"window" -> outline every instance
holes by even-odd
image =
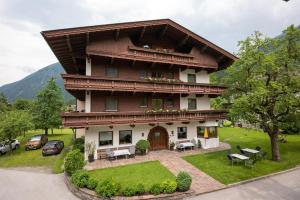
[[[142,107],[147,107],[148,105],[148,101],[147,97],[143,97],[140,99],[140,103],[139,106]]]
[[[131,144],[132,142],[132,131],[130,130],[122,130],[120,131],[119,132],[119,144]]]
[[[197,127],[197,137],[204,137],[205,129],[206,128],[207,128],[208,132],[208,137],[210,138],[214,138],[218,137],[217,131],[217,127],[201,127]]]
[[[152,99],[152,109],[156,110],[163,109],[163,99]]]
[[[196,83],[196,75],[194,74],[188,74],[187,77],[187,81],[190,83]]]
[[[197,99],[188,99],[188,108],[189,110],[193,110],[197,109],[196,100]]]
[[[151,72],[151,77],[154,78],[162,78],[163,76],[162,72],[158,72],[154,71],[155,72]]]
[[[168,76],[165,78],[170,79],[174,79],[174,73],[173,72],[169,72],[165,75]]]
[[[174,106],[174,102],[172,98],[168,98],[167,100],[166,98],[166,106],[169,107],[173,107]]]
[[[186,139],[187,137],[187,127],[178,127],[177,129],[177,133],[178,139]]]
[[[113,145],[113,132],[111,131],[101,131],[103,132],[99,132],[99,146],[112,145]]]
[[[144,79],[148,77],[148,75],[147,71],[143,70],[141,70],[140,73],[140,79]]]
[[[106,101],[105,107],[106,111],[117,111],[118,107],[117,109],[118,105],[118,102],[116,97],[108,97],[107,96]]]
[[[118,77],[118,69],[115,67],[110,66],[105,68],[105,73],[107,77],[115,78]]]

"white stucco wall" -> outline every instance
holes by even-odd
[[[188,99],[191,98],[196,98],[197,102],[197,110],[210,110],[210,104],[209,97],[206,95],[205,95],[201,97],[196,97],[196,95],[192,94],[193,95],[189,95],[186,97],[180,97],[180,109],[188,109]]]
[[[76,104],[77,108],[76,109],[77,111],[81,111],[85,109],[85,101],[81,101],[77,99],[76,102],[77,100]]]
[[[85,91],[85,112],[91,112],[91,91]]]
[[[208,71],[202,70],[197,73],[196,73],[194,69],[187,69],[183,71],[182,72],[179,68],[179,79],[184,82],[187,82],[187,78],[188,74],[196,74],[196,83],[209,83],[210,79],[209,81],[209,76],[207,72]]]
[[[150,130],[156,126],[151,126],[147,124],[140,124],[132,128],[130,125],[125,125],[113,126],[112,129],[107,126],[101,126],[89,127],[85,132],[85,141],[86,143],[94,141],[96,145],[95,156],[95,160],[97,157],[97,149],[103,149],[115,147],[128,146],[134,145],[141,139],[147,139]],[[219,124],[214,121],[207,121],[203,123],[195,122],[188,123],[190,124],[175,123],[172,125],[168,125],[164,123],[157,125],[164,127],[167,131],[169,135],[169,143],[178,141],[183,140],[191,140],[197,137],[197,126],[216,126]],[[113,131],[113,145],[99,147],[99,131]],[[119,145],[119,130],[132,130],[132,144],[125,144]],[[178,139],[177,134],[177,127],[187,127],[187,139]],[[86,160],[88,155],[85,155]],[[144,133],[144,136],[141,135]]]

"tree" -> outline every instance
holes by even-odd
[[[238,56],[241,58],[225,71],[227,76],[223,78],[223,81],[228,87],[225,93],[226,98],[232,100],[234,104],[230,110],[230,116],[236,119],[242,119],[252,123],[258,123],[262,128],[270,137],[272,153],[272,160],[279,161],[280,157],[278,142],[278,136],[280,127],[284,124],[288,123],[288,115],[299,113],[300,97],[300,31],[290,25],[284,32],[284,36],[279,38],[266,38],[257,32],[243,41],[239,43],[240,49]]]
[[[10,109],[10,106],[7,99],[5,95],[1,92],[0,95],[0,114]]]
[[[50,78],[48,82],[44,89],[41,90],[36,97],[36,99],[34,103],[33,114],[34,123],[36,128],[44,129],[47,136],[48,132],[48,129],[58,128],[61,124],[61,119],[60,114],[63,108],[64,102],[63,104],[63,99],[62,94],[60,89],[56,84],[54,78]]]
[[[32,109],[33,105],[32,101],[31,100],[23,99],[17,99],[13,104],[13,108],[17,110],[26,110],[28,111]]]
[[[29,130],[33,128],[32,118],[28,111],[22,111],[14,110],[12,111],[8,111],[1,115],[0,120],[0,138],[3,140],[8,140],[10,141],[14,139],[22,133],[24,133]]]

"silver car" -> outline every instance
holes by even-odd
[[[9,151],[10,151],[10,145],[7,143],[0,143],[0,154],[2,155]]]

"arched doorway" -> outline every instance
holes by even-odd
[[[157,127],[152,128],[149,133],[148,136],[148,140],[150,143],[150,150],[157,150],[164,149],[168,149],[169,138],[168,133],[166,129],[160,126],[155,126]]]

